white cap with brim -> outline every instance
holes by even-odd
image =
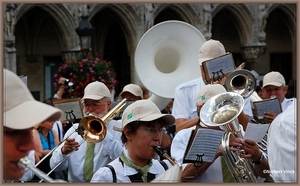
[[[104,83],[97,81],[90,83],[85,87],[84,91],[84,95],[82,99],[82,100],[86,99],[99,100],[105,97],[107,98],[111,98],[110,92],[108,88]]]
[[[225,48],[221,42],[216,40],[211,39],[203,43],[200,49],[199,54],[199,65],[202,65],[203,62],[209,60],[219,57],[226,54]]]
[[[122,124],[123,128],[122,129],[115,127],[114,126],[114,130],[118,131],[122,131],[123,129],[126,125],[135,121],[152,121],[161,118],[164,120],[163,126],[166,127],[175,123],[175,117],[170,114],[162,114],[158,107],[151,101],[149,100],[138,100],[128,106],[124,111],[122,115]]]
[[[121,95],[125,92],[128,92],[134,95],[135,96],[142,98],[143,98],[143,92],[140,86],[133,84],[129,84],[125,86],[124,87],[121,93],[120,94],[121,98],[123,96]]]
[[[269,85],[272,85],[277,87],[284,86],[286,85],[285,80],[283,76],[283,75],[278,72],[274,71],[267,73],[263,78],[263,84],[262,88],[263,88]]]
[[[223,85],[219,84],[208,84],[201,88],[201,89],[197,95],[197,106],[201,105],[199,104],[204,104],[208,100],[214,96],[219,94],[222,93],[227,92]]]
[[[29,90],[26,86],[16,74],[6,69],[3,70],[4,84],[4,126],[9,128],[18,130],[27,129],[32,127],[46,120],[53,121],[59,120],[62,115],[62,111],[59,109],[41,102],[35,100]]]

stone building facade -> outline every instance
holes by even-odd
[[[201,3],[183,4],[74,4],[4,4],[3,8],[4,18],[4,66],[20,75],[28,75],[28,86],[35,98],[42,101],[52,96],[54,92],[53,87],[53,74],[57,68],[64,60],[74,58],[77,54],[80,48],[79,38],[75,30],[77,28],[83,14],[87,14],[94,29],[91,49],[107,60],[112,61],[117,72],[118,87],[116,87],[116,94],[120,92],[123,86],[129,83],[141,84],[134,67],[135,50],[139,41],[149,28],[161,22],[168,20],[178,20],[186,22],[194,26],[208,39],[217,39],[223,43],[227,51],[232,52],[236,65],[246,61],[246,69],[255,71],[262,76],[269,71],[276,70],[283,74],[287,82],[291,79],[296,78],[296,53],[297,49],[296,42],[296,4],[205,4]]]

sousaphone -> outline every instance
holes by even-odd
[[[199,50],[202,45],[206,40],[205,38],[199,30],[193,26],[185,22],[173,20],[162,22],[152,27],[143,35],[138,44],[135,53],[135,69],[141,82],[152,94],[150,98],[161,110],[166,106],[171,98],[174,98],[175,88],[180,84],[187,81],[198,78],[201,76],[198,60]]]

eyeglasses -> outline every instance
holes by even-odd
[[[83,105],[85,108],[89,108],[92,107],[94,109],[98,109],[103,103],[104,102],[100,102],[94,103],[96,102],[90,103],[84,103],[83,101]]]
[[[153,135],[157,132],[159,132],[159,134],[163,134],[164,131],[165,133],[165,128],[156,129],[154,128],[143,128],[145,127],[141,128],[146,131],[148,134],[149,135]]]

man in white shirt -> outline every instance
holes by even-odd
[[[84,176],[84,163],[86,155],[87,143],[82,137],[85,136],[78,133],[77,129],[80,124],[74,124],[65,134],[66,141],[59,147],[54,151],[50,160],[50,165],[52,169],[59,163],[62,163],[55,171],[60,171],[68,169],[68,182],[88,182],[91,177],[87,179]],[[106,85],[101,82],[96,81],[91,83],[87,85],[84,91],[84,96],[82,99],[84,110],[85,115],[91,114],[96,117],[101,118],[107,114],[110,109],[111,103],[111,98],[109,90]],[[112,130],[113,126],[117,121],[112,120],[106,123],[107,128],[106,131],[106,135],[102,141],[95,143],[94,149],[93,166],[93,172],[104,166],[119,156],[123,150],[121,139],[117,139],[116,135],[119,136],[118,132]],[[66,161],[61,161],[70,153],[71,153]],[[84,130],[83,134],[90,131]],[[73,134],[70,137],[67,137],[71,134]]]
[[[290,98],[288,99],[285,97],[287,93],[288,87],[282,74],[276,71],[273,71],[266,74],[263,79],[262,93],[264,98],[267,99],[274,97],[274,96],[279,98],[281,105],[282,111],[286,110],[286,108],[294,102],[295,98]],[[268,112],[267,111],[264,115],[264,119],[267,123],[271,123],[275,118],[277,115],[276,113]]]
[[[221,158],[219,157],[223,156],[220,146],[217,151],[213,162],[203,162],[199,168],[196,168],[193,163],[188,163],[182,164],[184,155],[191,135],[196,126],[192,126],[192,127],[181,130],[176,134],[173,140],[171,147],[171,154],[173,158],[182,165],[183,169],[182,177],[182,181],[207,182],[223,182]],[[263,174],[263,169],[269,170],[267,159],[261,158],[264,154],[261,153],[257,145],[253,140],[247,140],[243,141],[237,138],[235,140],[230,142],[230,147],[235,146],[244,147],[248,150],[244,150],[247,152],[245,158],[249,158],[255,162],[254,170],[259,176],[264,177],[268,177],[269,173]],[[200,111],[205,102],[214,96],[218,94],[226,92],[225,88],[219,84],[210,84],[204,86],[199,92],[197,96],[197,110]],[[200,121],[199,125],[204,128],[207,127]],[[241,132],[243,133],[242,127],[240,124]],[[264,179],[260,178],[259,181],[264,181]],[[218,127],[213,129],[221,130]]]
[[[291,105],[287,107],[287,109],[280,114],[274,119],[269,128],[268,133],[267,143],[268,155],[268,159],[270,167],[270,172],[272,175],[274,182],[296,182],[297,180],[297,119],[297,105],[296,99]]]
[[[202,62],[216,58],[226,54],[225,48],[222,43],[216,40],[211,39],[205,42],[204,42],[200,49],[199,60],[200,69],[202,74],[202,77],[183,83],[176,87],[172,113],[176,120],[176,132],[180,131],[181,129],[188,128],[192,126],[196,125],[199,119],[197,112],[197,108],[195,104],[197,95],[200,90],[205,84],[203,77],[203,73],[201,66]],[[253,116],[252,111],[251,105],[250,98],[246,98],[245,101],[244,112],[248,117],[246,123],[248,123],[249,119]],[[225,78],[221,79],[221,85],[223,81],[224,83]]]

